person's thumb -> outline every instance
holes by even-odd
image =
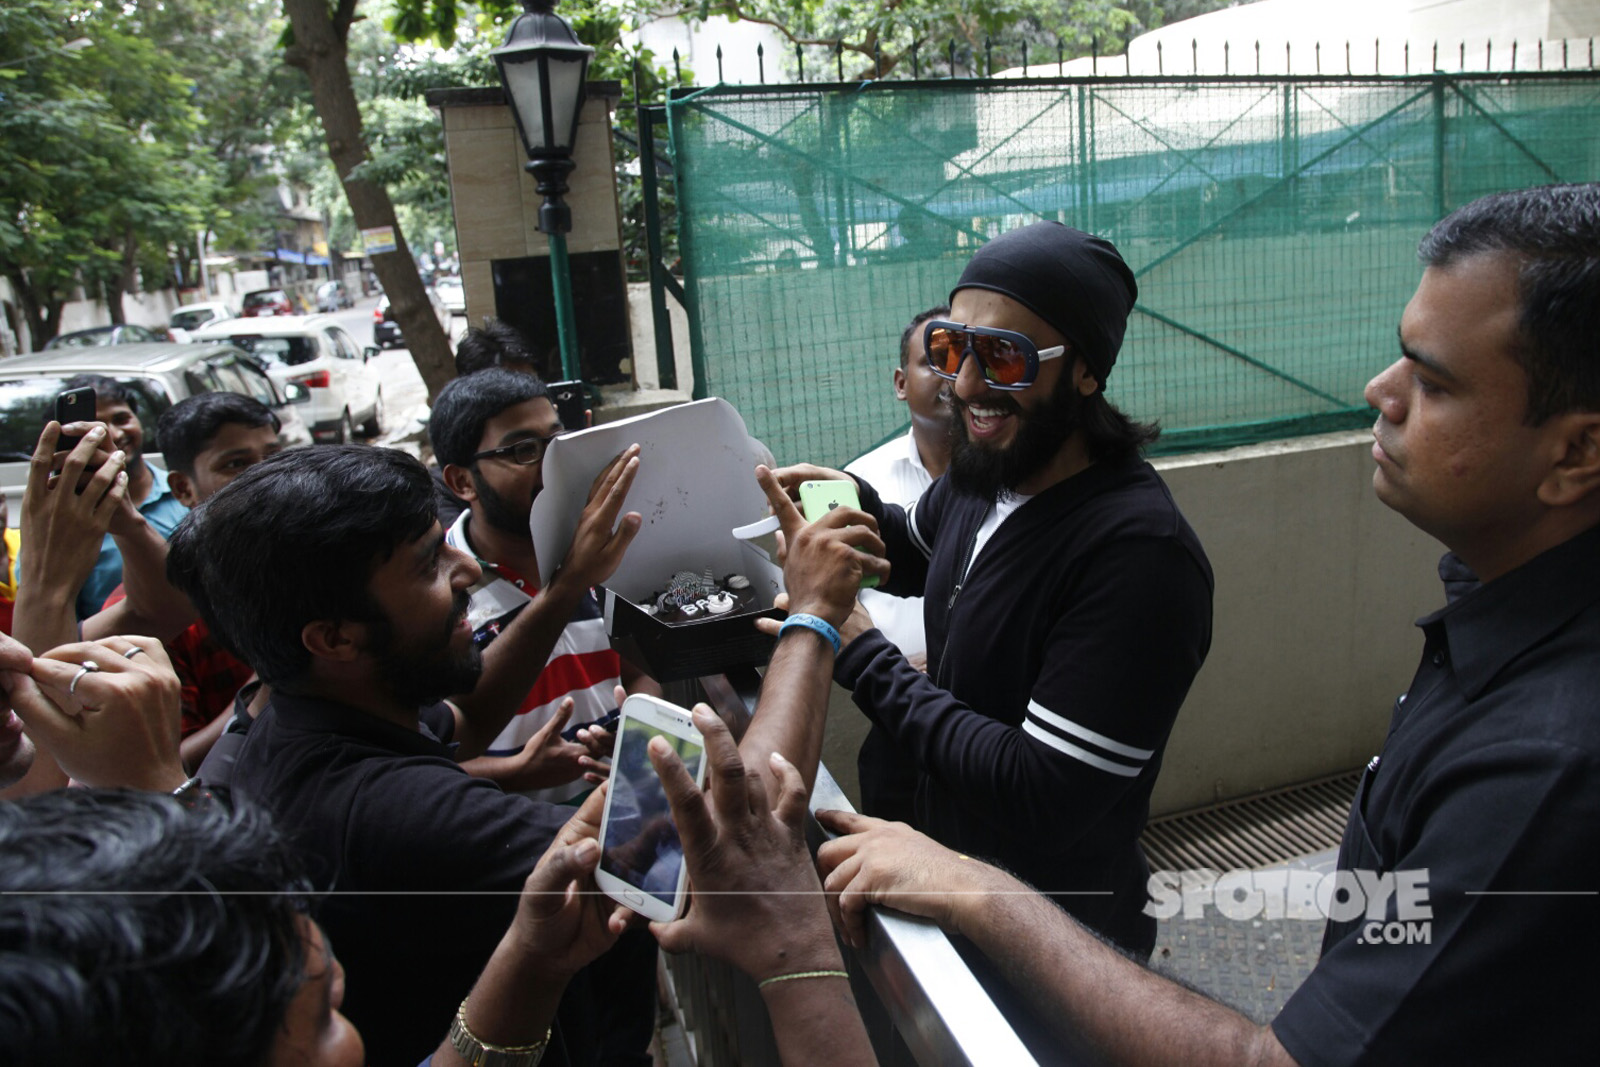
[[[653,921],[649,923],[649,929],[661,948],[667,952],[676,954],[691,950],[695,947],[692,916],[668,922]]]
[[[589,839],[568,847],[550,850],[524,882],[522,906],[538,917],[550,915],[560,910],[567,899],[571,885],[592,873],[600,858],[600,847],[596,841]]]

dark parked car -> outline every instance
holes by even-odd
[[[128,325],[100,327],[59,335],[42,346],[45,351],[71,348],[84,348],[123,344],[153,342],[165,340],[146,328],[132,324]]]
[[[381,348],[404,347],[406,343],[403,337],[398,323],[394,319],[388,295],[381,298],[374,312],[374,341]],[[451,313],[437,294],[430,288],[425,291],[433,311],[447,337],[450,333]]]
[[[290,315],[295,314],[294,306],[287,293],[281,289],[270,289],[250,292],[245,294],[242,305],[241,317],[257,317],[277,315]]]

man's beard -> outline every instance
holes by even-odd
[[[419,641],[406,648],[398,642],[392,621],[378,608],[369,623],[369,651],[376,658],[379,678],[395,700],[404,705],[427,706],[454,694],[471,692],[483,670],[481,651],[474,642],[461,654],[454,651],[453,640],[457,624],[467,611],[469,598],[465,590],[457,590],[445,632],[422,648]]]
[[[505,534],[531,541],[530,522],[531,502],[539,491],[536,487],[526,504],[519,506],[516,502],[497,492],[481,475],[477,470],[473,469],[471,473],[478,499],[482,506],[482,517],[487,524]]]
[[[1081,424],[1082,399],[1069,375],[1061,375],[1049,398],[1029,412],[1007,394],[994,391],[983,400],[982,406],[1007,410],[1015,414],[1018,423],[1012,444],[1000,449],[974,442],[968,437],[965,413],[968,404],[952,393],[951,459],[947,472],[953,486],[965,493],[993,500],[1003,491],[1011,491],[1045,468]]]

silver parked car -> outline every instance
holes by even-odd
[[[324,282],[318,286],[316,293],[317,311],[324,313],[330,313],[353,307],[353,300],[342,281],[332,280]]]
[[[466,316],[466,303],[463,283],[461,278],[452,276],[440,277],[435,283],[434,290],[451,314],[462,316]]]
[[[182,399],[202,392],[231,391],[256,398],[276,413],[282,424],[280,438],[286,446],[309,444],[313,438],[298,412],[306,392],[300,387],[279,388],[256,359],[237,346],[145,343],[41,352],[0,361],[0,486],[8,497],[10,522],[20,521],[21,495],[27,481],[28,463],[44,424],[54,417],[55,401],[68,379],[81,374],[100,374],[130,385],[138,397],[137,412],[145,428],[147,454],[160,453],[156,424],[161,413]]]
[[[59,335],[44,344],[43,350],[73,349],[158,341],[163,339],[145,327],[132,324],[125,324],[92,328]]]

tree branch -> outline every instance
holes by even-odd
[[[334,32],[338,40],[342,43],[347,43],[349,30],[354,20],[359,0],[339,0],[331,20]]]
[[[838,48],[858,54],[871,55],[871,47],[852,43],[841,38],[810,38],[798,36],[783,24],[775,20],[747,14],[736,0],[724,0],[705,9],[708,14],[723,14],[739,20],[769,26],[795,45]],[[661,18],[698,17],[701,9],[697,6],[686,6],[677,10],[663,13]],[[883,6],[891,10],[900,6],[901,0],[891,0]]]

